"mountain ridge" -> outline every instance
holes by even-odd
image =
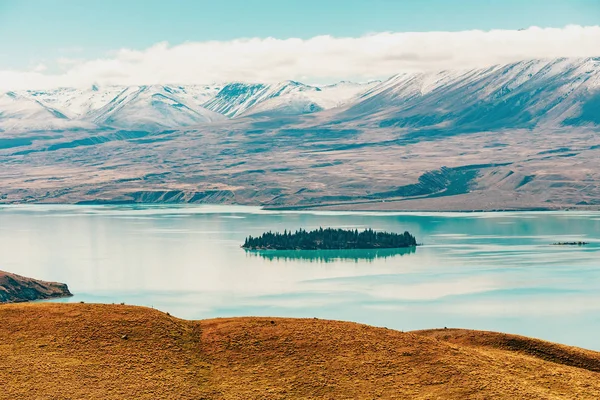
[[[297,116],[331,110],[332,121],[343,122],[360,120],[375,121],[381,126],[416,129],[434,129],[458,126],[473,130],[508,128],[529,128],[538,123],[554,126],[566,123],[570,125],[600,124],[596,111],[600,102],[600,58],[560,58],[529,60],[481,68],[397,74],[381,82],[375,81],[361,84],[343,81],[332,85],[309,85],[291,80],[273,84],[233,82],[220,85],[178,85],[94,86],[88,89],[67,88],[42,91],[8,92],[25,100],[31,100],[64,122],[48,119],[47,130],[67,128],[71,125],[81,127],[147,129],[154,130],[179,128],[228,119]],[[10,109],[5,101],[0,103],[0,126],[5,130],[16,129],[26,130],[31,125],[43,128],[43,119],[34,113],[10,117]],[[149,97],[140,103],[136,103],[141,95]]]
[[[42,108],[53,112],[76,128],[97,129],[109,128],[124,129],[147,129],[155,131],[183,127],[235,118],[257,115],[263,116],[296,115],[316,112],[335,107],[351,99],[357,94],[373,86],[375,82],[363,84],[343,82],[331,85],[313,86],[294,81],[284,81],[274,84],[232,82],[220,85],[171,85],[93,86],[87,89],[61,88],[46,90],[29,90],[9,93],[37,104]],[[22,130],[44,130],[62,129],[65,127],[48,120],[45,126],[40,119],[37,124],[32,124],[28,115],[23,115],[18,119],[21,125],[4,121],[5,129]],[[0,127],[10,111],[0,102]]]
[[[348,105],[338,118],[356,119],[361,118],[376,119],[381,126],[392,126],[400,128],[445,128],[452,124],[478,131],[505,128],[530,128],[539,122],[556,127],[566,120],[576,124],[578,107],[587,100],[593,100],[600,92],[600,58],[589,58],[573,59],[563,58],[547,60],[530,60],[479,69],[439,71],[425,73],[396,75],[364,94],[353,104]]]

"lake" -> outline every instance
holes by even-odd
[[[80,302],[124,303],[153,307],[187,319],[253,315],[262,316],[314,317],[354,321],[402,330],[450,327],[490,330],[521,334],[600,351],[600,230],[600,212],[415,213],[305,212],[267,211],[251,207],[225,206],[35,206],[0,206],[0,269],[22,275],[67,283],[75,296],[61,301]],[[396,232],[410,231],[423,246],[411,250],[247,252],[239,247],[248,235],[258,236],[265,231],[312,229],[320,227],[386,230]],[[591,243],[584,247],[552,246],[553,242],[582,240]]]

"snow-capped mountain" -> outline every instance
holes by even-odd
[[[352,100],[359,94],[374,86],[376,82],[365,84],[342,82],[336,85],[320,86],[312,86],[292,81],[288,81],[275,84],[255,84],[237,83],[205,85],[100,86],[96,85],[86,89],[64,88],[49,90],[29,90],[14,94],[43,108],[56,111],[64,121],[72,121],[73,125],[90,126],[94,125],[128,129],[143,129],[152,130],[181,127],[212,122],[229,118],[249,116],[269,116],[306,114],[336,107]],[[38,126],[43,129],[50,129],[57,124],[47,123]],[[21,119],[29,119],[25,113]],[[19,125],[12,122],[9,127]]]
[[[260,96],[268,87],[268,85],[262,84],[248,84],[239,82],[225,85],[216,95],[213,99],[207,101],[204,105],[206,108],[222,114],[232,118],[240,115],[256,104]]]
[[[211,100],[203,105],[209,109],[219,112],[232,118],[237,117],[255,115],[267,116],[290,115],[296,115],[316,112],[336,107],[354,99],[359,94],[374,86],[378,81],[365,84],[342,82],[334,85],[322,86],[312,86],[294,81],[285,81],[275,84],[255,84],[233,83],[227,85]]]
[[[197,105],[203,105],[207,102],[215,97],[222,89],[224,85],[218,84],[212,84],[210,85],[177,85],[163,86],[168,90],[179,97],[190,101]]]
[[[83,89],[69,88],[60,88],[42,91],[36,90],[29,90],[21,93],[23,96],[37,100],[41,103],[52,107],[72,119],[89,119],[92,114],[105,106],[123,92],[134,88],[125,86],[106,86],[92,85],[91,87]],[[214,97],[221,89],[223,85],[186,85],[184,86],[155,86],[158,88],[163,88],[170,93],[180,98],[197,105],[201,105]]]
[[[321,86],[311,86],[293,81],[288,81],[269,86],[258,98],[254,105],[241,114],[245,116],[254,115],[270,116],[287,115],[297,115],[311,113],[325,110],[337,107],[353,100],[359,94],[376,85],[379,82],[372,82],[365,84],[361,84],[346,82],[341,82],[335,85]]]
[[[338,117],[342,119],[366,118],[376,121],[382,126],[392,126],[400,128],[437,128],[458,127],[464,130],[491,130],[501,128],[527,128],[542,124],[550,125],[600,123],[600,59],[578,59],[530,60],[487,68],[464,71],[445,71],[426,73],[397,75],[374,87],[345,109]]]
[[[18,131],[53,130],[86,127],[91,128],[93,124],[71,120],[61,112],[41,102],[14,92],[8,92],[0,95],[0,131]]]
[[[69,88],[60,88],[42,91],[30,90],[23,93],[23,95],[36,100],[57,110],[66,116],[71,119],[85,119],[93,112],[101,108],[107,104],[127,87],[121,86],[103,86],[93,85],[92,87],[83,89]]]
[[[286,81],[275,84],[230,83],[221,85],[160,85],[124,87],[116,86],[95,86],[85,89],[66,88],[44,91],[9,92],[3,95],[0,104],[0,129],[9,130],[46,129],[66,129],[70,127],[107,127],[156,130],[210,123],[228,118],[279,117],[333,110],[326,116],[338,123],[359,120],[382,127],[437,130],[451,128],[466,131],[480,131],[504,128],[528,128],[540,125],[600,125],[600,58],[532,60],[478,69],[399,74],[385,81],[362,84],[347,82],[324,86],[313,86],[293,81]]]
[[[153,130],[167,128],[172,128],[212,122],[225,119],[223,115],[214,112],[200,106],[194,102],[194,96],[180,96],[188,93],[182,88],[175,90],[167,86],[155,85],[151,86],[127,87],[106,105],[90,114],[92,121],[98,125],[129,129],[146,129]]]

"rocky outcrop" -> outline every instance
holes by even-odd
[[[72,296],[66,284],[53,282],[46,282],[24,277],[18,275],[0,271],[0,303],[11,303],[56,298],[67,297]]]

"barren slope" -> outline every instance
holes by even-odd
[[[463,346],[471,346],[477,348],[501,351],[508,351],[543,359],[550,362],[581,368],[600,373],[600,359],[597,352],[548,342],[542,340],[516,335],[512,335],[494,332],[466,330],[462,329],[435,329],[412,332],[420,335],[434,338]]]
[[[600,394],[600,374],[589,369],[569,366],[506,347],[489,346],[487,337],[500,338],[510,336],[480,332],[472,333],[480,340],[458,341],[450,337],[445,341],[422,334],[406,333],[352,323],[309,319],[242,318],[201,321],[183,321],[151,309],[118,305],[58,304],[20,304],[0,306],[0,381],[4,383],[0,398],[100,398],[104,399],[205,398],[241,399],[262,398],[367,398],[464,399],[502,398],[511,399],[598,398]],[[568,357],[576,358],[584,353],[590,365],[600,363],[600,353],[545,343],[551,348],[561,348]]]
[[[0,303],[7,303],[29,301],[36,300],[72,296],[66,284],[53,282],[47,282],[24,277],[2,271],[0,271]]]

